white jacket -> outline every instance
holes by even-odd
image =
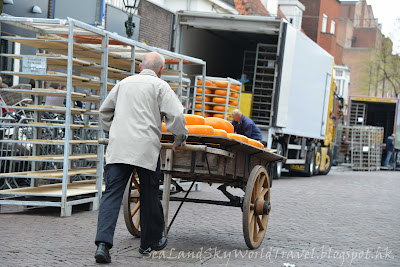
[[[183,107],[175,93],[166,82],[157,77],[154,71],[146,69],[139,74],[128,77],[116,84],[100,107],[100,124],[104,131],[109,133],[109,143],[106,153],[106,164],[122,163],[136,166],[155,171],[161,147],[160,141],[162,133],[162,118],[165,116],[167,130],[173,134],[177,144],[183,144],[186,140],[189,131],[184,127],[186,123],[183,113]]]

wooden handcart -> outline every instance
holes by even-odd
[[[173,153],[172,148],[173,135],[163,133],[161,155],[161,171],[163,178],[162,204],[164,209],[165,233],[167,233],[184,202],[191,202],[240,207],[243,212],[243,232],[246,244],[251,249],[258,248],[262,242],[267,228],[269,214],[271,210],[270,195],[271,180],[268,172],[270,163],[277,161],[284,161],[285,158],[266,150],[260,149],[242,142],[227,138],[216,136],[210,136],[190,135],[185,146],[179,147],[180,153]],[[138,176],[133,172],[124,194],[123,205],[124,218],[128,230],[133,236],[140,237],[140,186]],[[230,201],[221,201],[187,198],[188,194],[196,182],[216,183],[221,184],[218,188]],[[179,191],[184,191],[174,179],[179,179],[193,182],[184,197],[172,197],[170,191],[171,183],[175,185]],[[169,201],[181,201],[176,212],[168,227]],[[229,186],[243,189],[244,197],[234,196],[225,189]],[[105,145],[107,140],[101,140]]]

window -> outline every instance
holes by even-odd
[[[336,74],[335,72],[336,76],[337,77],[342,77],[343,75],[343,71],[341,70],[336,70]]]
[[[331,34],[335,34],[335,23],[336,25],[335,21],[332,20],[331,23],[331,27],[330,32]]]
[[[328,16],[324,14],[323,15],[322,26],[322,30],[320,31],[325,32],[326,32],[327,28],[327,24]]]

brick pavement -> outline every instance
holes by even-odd
[[[131,237],[126,229],[121,212],[116,230],[115,243],[112,253],[113,266],[187,266],[191,265],[216,266],[285,266],[284,262],[299,266],[400,266],[400,209],[400,172],[346,172],[332,171],[328,176],[302,177],[285,177],[279,180],[274,180],[271,199],[272,207],[267,233],[259,250],[247,251],[242,232],[242,214],[239,208],[201,204],[185,203],[169,234],[169,246],[161,253],[153,254],[152,258],[142,258],[138,253],[139,239]],[[88,212],[81,207],[75,208],[72,217],[60,218],[58,209],[46,208],[23,211],[20,207],[3,206],[0,215],[0,266],[95,266],[93,255],[95,250],[93,242],[96,226],[97,212]],[[202,191],[190,193],[190,197],[224,200],[224,196],[216,190],[216,186],[203,185]],[[172,201],[170,217],[179,204]],[[235,193],[241,190],[230,190]]]

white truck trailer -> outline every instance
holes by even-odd
[[[336,88],[332,78],[334,62],[333,57],[304,34],[285,20],[277,17],[251,16],[183,11],[178,11],[176,18],[174,48],[176,52],[204,59],[207,63],[207,75],[221,77],[239,78],[243,73],[247,75],[249,82],[245,83],[245,92],[252,93],[252,100],[247,104],[243,98],[240,105],[252,105],[251,112],[251,118],[261,129],[267,148],[276,149],[278,153],[288,158],[285,164],[274,166],[273,177],[280,178],[282,166],[291,172],[300,172],[310,176],[318,173],[327,175],[331,166],[333,127],[333,123],[330,117],[332,113],[334,92]],[[190,68],[185,70],[190,74]]]

